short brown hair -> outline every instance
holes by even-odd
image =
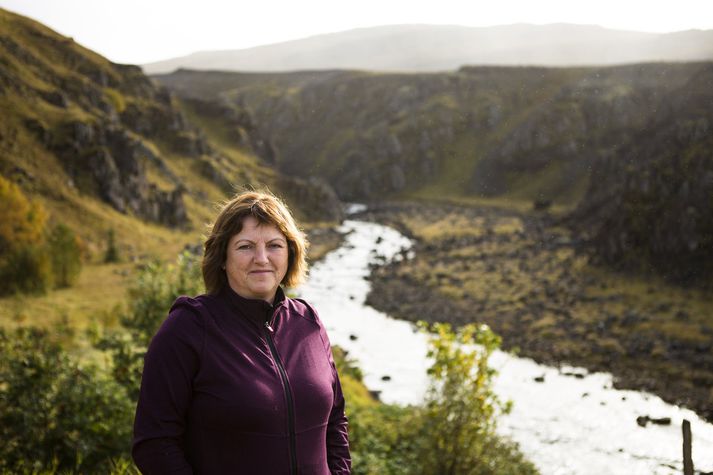
[[[230,239],[242,230],[243,222],[246,217],[251,216],[257,219],[259,223],[271,224],[277,227],[287,239],[288,251],[288,268],[281,284],[290,287],[294,287],[303,281],[307,272],[306,254],[308,243],[304,233],[300,230],[285,203],[268,191],[245,191],[237,194],[223,205],[210,231],[204,246],[204,254],[202,264],[202,270],[206,291],[210,294],[215,294],[221,291],[228,282],[224,267],[227,256],[227,247]]]

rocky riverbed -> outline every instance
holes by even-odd
[[[691,408],[708,420],[713,420],[713,298],[704,291],[670,286],[654,276],[624,275],[591,264],[585,251],[569,231],[547,215],[530,215],[494,208],[406,203],[388,203],[371,206],[361,217],[393,226],[415,240],[414,258],[373,266],[368,304],[391,315],[408,320],[445,321],[457,324],[476,321],[487,323],[502,336],[504,348],[549,365],[569,364],[613,373],[616,387],[645,390],[658,394],[665,400]]]

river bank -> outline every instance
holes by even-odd
[[[477,321],[487,323],[502,336],[505,349],[550,365],[573,365],[613,373],[615,387],[649,391],[672,403],[689,407],[708,420],[713,420],[713,300],[702,291],[672,287],[653,277],[625,276],[592,265],[580,245],[566,229],[557,226],[545,215],[527,215],[501,209],[403,203],[376,204],[357,217],[391,225],[414,240],[413,257],[372,267],[368,304],[388,314],[407,320],[446,321],[457,325]]]
[[[707,424],[692,411],[668,404],[650,393],[613,389],[611,375],[604,373],[587,374],[582,368],[557,368],[537,364],[532,360],[496,350],[489,363],[496,372],[495,390],[499,397],[512,402],[512,412],[500,417],[497,425],[499,434],[519,444],[523,453],[546,475],[598,475],[605,473],[672,475],[681,473],[681,424],[684,419],[692,421],[694,460],[699,472],[713,472],[713,462],[709,449],[713,444],[713,424]],[[348,351],[349,358],[357,364],[369,390],[377,393],[384,403],[401,405],[422,404],[428,382],[427,369],[430,365],[425,336],[408,321],[396,319],[365,304],[371,284],[366,280],[373,266],[396,259],[413,259],[413,252],[400,250],[412,248],[414,242],[390,227],[371,222],[347,220],[339,229],[344,235],[344,244],[313,266],[307,283],[300,287],[300,294],[318,308],[332,342]],[[647,415],[671,419],[671,424],[640,426],[632,415]],[[354,410],[355,401],[346,404]],[[388,469],[378,473],[391,473]]]

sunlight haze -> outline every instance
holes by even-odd
[[[653,32],[664,32],[713,28],[713,2],[690,0],[671,2],[622,1],[578,2],[555,0],[533,2],[509,0],[496,3],[447,0],[436,2],[422,2],[365,0],[360,2],[331,2],[326,0],[243,2],[208,0],[200,2],[156,0],[152,1],[127,0],[120,2],[81,0],[32,0],[0,0],[1,7],[33,18],[116,62],[141,64],[208,50],[240,49],[357,28],[395,24],[429,24],[474,26],[479,27],[518,23],[544,24],[561,23],[592,24],[614,29]]]

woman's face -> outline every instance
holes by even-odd
[[[232,236],[228,243],[225,267],[228,282],[233,291],[245,298],[260,299],[272,303],[277,289],[286,274],[288,266],[288,248],[287,239],[276,226],[266,223],[261,223],[251,215],[243,219],[242,231]]]

